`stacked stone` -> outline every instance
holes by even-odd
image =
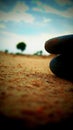
[[[55,56],[51,61],[49,65],[51,71],[56,75],[62,78],[66,79],[73,80],[73,58],[72,60],[73,56],[73,34],[69,35],[66,35],[53,38],[45,42],[45,48],[48,53],[56,54],[56,58]]]

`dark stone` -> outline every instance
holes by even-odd
[[[73,64],[72,60],[71,55],[59,55],[57,56],[51,60],[50,64],[49,65],[52,72],[59,77],[66,79],[73,80]]]
[[[66,35],[53,38],[45,42],[45,48],[47,52],[54,54],[67,54],[68,53],[73,54],[73,34],[69,35]]]

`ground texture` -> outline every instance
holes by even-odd
[[[49,68],[49,64],[50,60],[55,56],[48,55],[50,56],[38,56],[20,55],[6,54],[2,52],[0,54],[0,120],[1,128],[7,127],[8,128],[15,127],[19,129],[24,128],[42,128],[46,129],[51,127],[51,128],[64,126],[65,124],[68,128],[68,126],[72,128],[73,118],[73,82],[65,80],[55,76],[50,70]]]

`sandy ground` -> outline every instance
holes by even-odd
[[[21,55],[17,55],[7,54],[0,52],[0,112],[1,114],[5,114],[7,116],[13,117],[17,117],[23,119],[25,118],[27,121],[28,123],[28,115],[30,118],[29,123],[32,122],[35,124],[38,124],[38,122],[41,122],[41,124],[46,123],[53,120],[53,121],[57,121],[65,116],[66,116],[72,113],[73,115],[73,83],[69,81],[62,79],[61,79],[57,77],[50,71],[49,66],[49,64],[50,60],[55,56],[36,56],[24,55],[26,56]],[[50,116],[53,112],[53,116],[51,118]],[[26,113],[25,115],[24,117],[24,113]],[[34,119],[34,120],[32,119],[33,117]],[[35,113],[36,113],[38,114],[34,114]],[[30,116],[33,115],[32,117]],[[26,117],[27,115],[27,119]]]

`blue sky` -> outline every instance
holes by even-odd
[[[45,41],[46,41],[51,38],[62,35],[71,34],[73,34],[73,0],[0,0],[0,49],[1,51],[9,50],[9,52],[13,52],[14,53],[19,52],[16,47],[16,44],[23,41],[24,42],[27,44],[26,50],[23,52],[27,54],[32,54],[38,51],[42,50],[43,52],[43,54],[49,54],[45,51],[44,47]]]

